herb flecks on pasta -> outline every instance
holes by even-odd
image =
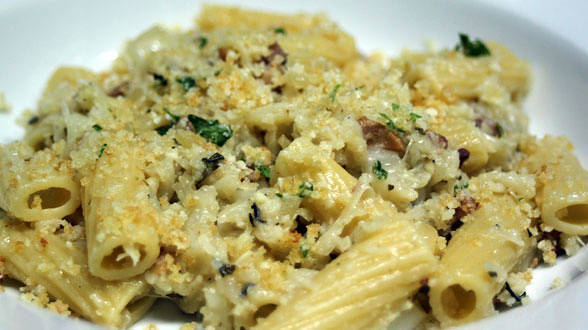
[[[588,231],[588,177],[565,138],[547,136],[540,140],[528,134],[528,119],[520,108],[530,84],[529,66],[498,43],[459,35],[459,47],[433,52],[404,52],[397,58],[360,54],[352,37],[323,15],[284,15],[205,5],[195,28],[185,31],[155,26],[127,43],[109,70],[97,73],[78,67],[60,67],[50,78],[36,109],[22,118],[26,131],[23,140],[0,146],[0,273],[27,283],[27,299],[66,314],[73,312],[97,323],[123,328],[140,318],[157,297],[170,299],[209,329],[384,328],[408,323],[436,327],[454,326],[495,314],[496,305],[514,306],[528,302],[525,287],[532,275],[527,270],[543,262],[554,263],[558,254],[578,252]]]

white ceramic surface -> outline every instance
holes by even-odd
[[[571,138],[584,165],[588,167],[588,118],[585,111],[588,100],[588,42],[582,9],[587,9],[584,1],[567,2],[567,11],[547,1],[531,4],[525,0],[512,0],[499,3],[456,1],[377,1],[373,0],[325,2],[317,1],[257,1],[247,1],[247,7],[286,11],[325,11],[358,39],[358,45],[363,51],[383,50],[392,55],[398,53],[403,47],[422,48],[425,41],[434,41],[438,46],[452,47],[457,41],[457,32],[467,32],[473,36],[501,41],[532,64],[535,78],[533,89],[524,107],[531,118],[531,131],[540,135],[547,133],[564,134]],[[155,23],[189,25],[200,7],[200,1],[174,0],[108,0],[96,1],[62,0],[0,0],[0,91],[4,91],[14,110],[10,115],[0,115],[0,142],[14,140],[23,134],[13,123],[17,113],[28,107],[33,107],[48,76],[59,64],[72,64],[88,66],[94,69],[104,69],[109,65],[124,41]],[[588,250],[584,249],[579,255],[562,262],[556,267],[538,270],[527,292],[535,300],[532,304],[468,326],[468,330],[493,328],[576,329],[586,327],[588,316],[584,311],[588,306],[588,275],[582,275],[588,264]],[[69,320],[18,302],[15,291],[8,290],[6,295],[0,294],[0,329],[97,329],[86,322]],[[162,303],[134,328],[141,329],[150,322],[158,324],[160,329],[177,329],[179,324],[190,320],[190,316],[182,315],[170,304]],[[554,292],[547,291],[556,275],[571,284]],[[508,9],[521,11],[529,20],[497,8],[501,6]],[[215,1],[223,3],[238,3],[234,1]]]

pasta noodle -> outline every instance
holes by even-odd
[[[503,192],[495,194],[489,193],[493,173],[478,176],[470,181],[471,189],[477,192],[477,200],[483,201],[478,209],[463,219],[464,225],[456,231],[445,251],[436,274],[430,281],[431,290],[430,294],[432,311],[443,325],[456,325],[482,318],[494,313],[493,299],[504,285],[506,277],[521,260],[526,260],[525,256],[530,253],[533,241],[528,235],[526,231],[530,224],[530,218],[523,210],[522,205],[517,199]],[[534,196],[534,186],[528,185],[527,189],[519,191],[522,199]],[[516,174],[510,174],[521,189],[527,183],[532,181],[521,178],[516,178]]]
[[[126,43],[110,69],[98,73],[79,67],[58,67],[49,80],[35,110],[23,113],[24,138],[0,147],[0,274],[22,281],[26,299],[66,315],[73,313],[99,324],[123,328],[138,320],[157,298],[170,299],[207,329],[398,328],[436,328],[458,325],[496,314],[499,309],[528,303],[524,287],[531,280],[530,269],[542,263],[554,264],[558,255],[578,252],[588,229],[588,177],[565,138],[547,136],[539,141],[528,133],[528,117],[520,108],[530,85],[530,67],[501,44],[458,34],[458,44],[439,51],[405,52],[391,60],[381,54],[363,55],[356,49],[354,39],[324,15],[281,14],[205,5],[192,30],[154,26]]]
[[[86,261],[84,242],[79,240],[69,241],[61,235],[29,228],[23,223],[2,217],[3,224],[0,228],[0,254],[3,258],[8,275],[30,285],[42,284],[52,296],[65,302],[77,313],[97,323],[119,327],[125,327],[137,320],[146,312],[155,299],[147,296],[148,288],[144,281],[138,278],[123,282],[109,282],[96,278],[89,273]]]
[[[545,223],[560,231],[571,234],[579,234],[584,235],[588,234],[588,180],[588,173],[583,169],[578,160],[572,153],[572,145],[564,138],[559,138],[547,136],[539,141],[533,141],[528,144],[524,152],[528,154],[527,158],[521,162],[520,166],[537,175],[538,179],[538,187],[537,202],[541,208],[542,218]]]
[[[385,328],[390,321],[395,318],[398,312],[406,308],[407,300],[418,288],[421,281],[429,275],[437,261],[434,255],[435,233],[428,228],[419,228],[402,219],[394,219],[377,233],[361,242],[323,269],[314,279],[313,287],[295,297],[285,305],[280,307],[259,325],[258,329],[332,329],[344,327],[359,328]],[[381,317],[388,314],[388,318]]]
[[[148,197],[149,190],[146,183],[140,153],[143,152],[136,144],[129,135],[112,136],[110,149],[104,150],[94,169],[89,171],[88,176],[81,179],[83,190],[82,198],[88,245],[88,261],[90,272],[95,276],[108,280],[126,279],[142,273],[153,265],[159,253],[159,239],[156,228],[158,214]]]
[[[65,217],[75,212],[80,204],[79,184],[74,179],[74,171],[71,167],[71,161],[61,159],[53,150],[46,150],[36,153],[19,143],[14,143],[0,147],[0,168],[3,174],[0,180],[0,187],[3,192],[0,198],[0,207],[22,220],[27,221],[35,221]]]

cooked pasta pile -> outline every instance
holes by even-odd
[[[0,229],[0,273],[23,282],[30,300],[66,314],[73,312],[98,324],[126,328],[147,311],[156,297],[171,299],[186,313],[192,313],[209,329],[386,328],[390,323],[445,327],[462,324],[495,314],[497,308],[526,303],[525,285],[533,278],[529,270],[541,263],[553,264],[558,254],[574,254],[583,244],[580,236],[588,234],[588,176],[575,157],[568,139],[550,136],[539,139],[530,135],[521,105],[530,85],[530,67],[499,43],[476,41],[462,34],[456,48],[418,53],[405,51],[397,58],[359,54],[351,37],[323,15],[282,15],[205,5],[194,30],[184,31],[155,26],[129,42],[108,71],[97,73],[78,67],[59,67],[51,77],[35,110],[24,114],[22,122],[27,132],[22,140],[0,146],[0,207],[3,211]]]

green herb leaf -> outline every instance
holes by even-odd
[[[375,175],[376,173],[376,175],[379,180],[386,179],[387,179],[388,175],[387,171],[386,170],[382,168],[382,165],[379,159],[373,165],[372,170]]]
[[[33,125],[39,122],[40,118],[39,116],[33,116],[28,120],[28,124],[31,125]]]
[[[268,222],[264,220],[263,220],[261,216],[261,211],[257,205],[256,203],[253,203],[251,207],[253,214],[249,213],[248,218],[249,216],[249,220],[252,226],[255,227],[255,224],[258,223],[266,224]]]
[[[386,124],[389,129],[399,134],[401,134],[405,133],[405,130],[402,129],[397,126],[396,125],[386,114],[382,113],[379,114],[386,120]]]
[[[175,81],[181,84],[186,92],[196,85],[196,81],[191,77],[189,76],[186,76],[178,78]]]
[[[236,269],[236,265],[230,264],[224,264],[218,269],[221,276],[222,277],[224,277],[233,274],[233,273]]]
[[[173,124],[177,123],[181,118],[178,116],[173,114],[169,111],[167,107],[164,106],[163,109],[166,114],[170,117]]]
[[[422,118],[422,116],[416,113],[412,112],[408,115],[410,115],[410,120],[414,122],[416,122],[417,119]]]
[[[107,144],[103,144],[98,154],[98,158],[101,158],[102,157],[105,150],[107,146]]]
[[[100,125],[96,124],[92,126],[94,130],[98,131],[99,132],[103,130],[101,129],[103,129]]]
[[[209,141],[219,146],[223,146],[227,140],[233,136],[233,131],[229,125],[225,125],[221,124],[216,120],[207,120],[197,116],[189,114],[188,119],[194,127],[196,133],[197,133]]]
[[[460,44],[456,47],[456,51],[461,49],[465,56],[472,57],[486,56],[490,55],[490,51],[483,42],[479,39],[477,39],[472,42],[467,34],[460,33],[459,36],[460,40]]]
[[[215,78],[216,77],[220,75],[222,71],[223,70],[219,70],[215,72],[214,73]]]
[[[201,188],[202,185],[205,179],[209,176],[217,169],[220,167],[220,162],[221,162],[226,158],[219,153],[214,153],[213,155],[208,158],[202,158],[202,160],[206,166],[203,172],[202,177],[197,183],[196,181],[196,187],[197,189]]]
[[[307,181],[304,181],[299,187],[299,191],[297,195],[301,198],[309,198],[313,190],[314,192],[314,186],[311,182]]]
[[[277,34],[281,34],[284,35],[286,34],[286,30],[282,27],[279,27],[277,28],[273,31]]]
[[[154,86],[155,88],[164,87],[168,85],[168,80],[162,75],[155,73],[153,73],[152,76],[154,79],[156,81]]]
[[[392,107],[393,111],[397,111],[401,108],[400,107],[398,104],[394,103],[393,102]]]
[[[498,137],[502,137],[504,134],[504,130],[502,126],[498,123],[496,123],[496,131],[498,135]]]
[[[156,129],[157,133],[161,136],[167,135],[165,134],[174,126],[172,125],[165,125],[167,126],[163,126]]]
[[[275,195],[280,198],[283,198],[283,194],[279,193],[276,193]]]
[[[254,166],[260,171],[261,175],[267,179],[268,181],[270,178],[270,173],[271,171],[269,167],[265,166],[259,161],[255,161]]]
[[[300,250],[303,258],[306,258],[308,256],[309,250],[308,246],[306,244],[302,244],[300,247]]]
[[[520,202],[524,200],[523,196],[522,198],[521,196],[519,199],[518,197],[518,202]]]
[[[336,84],[332,91],[329,94],[329,100],[332,102],[334,102],[338,90],[341,86],[340,84]]]
[[[208,43],[208,39],[206,37],[202,36],[201,36],[199,38],[198,36],[199,46],[200,49],[204,48],[207,44]]]
[[[455,193],[460,190],[467,189],[469,186],[469,182],[464,182],[466,183],[457,183],[454,187],[454,193]]]

